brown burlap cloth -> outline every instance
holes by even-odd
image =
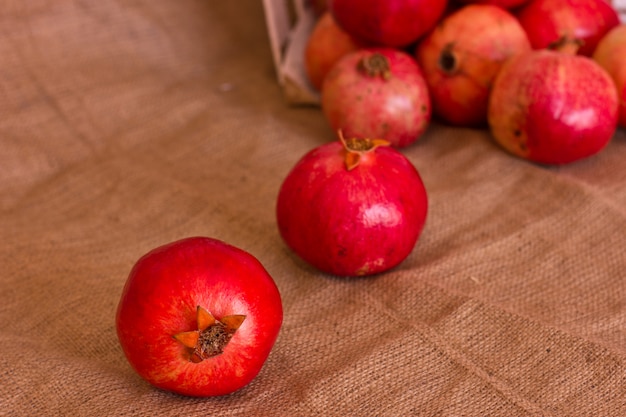
[[[403,151],[420,171],[430,195],[430,213],[422,237],[410,257],[395,270],[373,278],[349,280],[330,277],[308,267],[287,250],[278,233],[273,212],[278,189],[287,172],[306,151],[334,138],[319,109],[289,107],[276,81],[261,4],[257,1],[141,0],[120,2],[65,0],[7,1],[0,8],[0,286],[0,415],[5,416],[349,416],[626,416],[626,132],[620,129],[606,150],[594,158],[564,167],[542,167],[508,156],[495,145],[486,131],[433,126],[419,142]],[[132,372],[118,344],[114,324],[115,309],[128,272],[137,258],[157,245],[196,234],[219,238],[254,254],[274,277],[283,297],[285,320],[277,343],[261,373],[248,387],[228,397],[202,399],[186,398],[154,389]]]

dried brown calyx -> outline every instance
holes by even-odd
[[[346,151],[344,160],[347,170],[351,170],[358,166],[361,158],[363,154],[370,152],[380,146],[389,146],[390,142],[384,139],[354,138],[345,138],[341,130],[338,130],[338,136]]]
[[[558,39],[550,43],[547,48],[548,49],[571,55],[576,55],[578,51],[584,44],[584,40],[565,34]]]
[[[447,43],[443,48],[439,57],[438,62],[438,67],[442,70],[447,74],[452,74],[456,72],[458,68],[458,60],[456,55],[454,51],[454,43]]]
[[[233,315],[225,316],[218,321],[210,312],[200,306],[197,306],[197,330],[182,332],[174,335],[172,337],[189,349],[189,359],[191,362],[198,363],[204,360],[222,353],[236,331],[242,324],[246,316],[244,315]]]
[[[358,61],[357,68],[358,70],[368,76],[373,77],[379,76],[385,80],[391,79],[391,69],[389,61],[387,57],[381,53],[375,52],[371,54],[364,57]]]

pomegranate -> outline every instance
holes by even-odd
[[[326,77],[322,86],[321,99],[322,109],[331,127],[335,130],[341,129],[347,137],[357,137],[380,138],[387,140],[395,147],[404,147],[416,141],[428,127],[431,116],[431,106],[428,88],[417,62],[407,53],[391,48],[374,48],[355,51],[347,54],[336,63]]]
[[[512,14],[500,7],[489,5],[469,5],[463,7],[444,18],[436,28],[420,42],[416,51],[416,58],[422,69],[430,91],[434,114],[450,124],[464,126],[478,126],[486,124],[488,98],[493,80],[505,60],[514,55],[531,49],[526,33]]]
[[[181,394],[192,396],[214,396],[228,394],[245,386],[258,374],[276,340],[282,321],[282,306],[279,292],[273,280],[257,259],[247,252],[211,238],[193,237],[168,244],[151,251],[139,259],[132,269],[123,290],[117,311],[116,323],[118,338],[129,362],[137,373],[154,386]]]
[[[619,99],[619,125],[626,128],[626,25],[622,24],[614,28],[601,39],[594,52],[593,58],[599,65],[605,69],[612,78],[616,85]]]
[[[347,32],[357,38],[365,40],[378,46],[403,47],[415,42],[422,36],[433,28],[446,10],[447,0],[329,0],[328,8],[335,17],[338,23]]]
[[[488,118],[493,136],[498,143],[511,153],[535,162],[547,164],[565,164],[585,158],[597,153],[607,145],[616,130],[618,104],[615,86],[609,75],[597,64],[587,57],[548,49],[531,51],[514,57],[503,66],[494,83],[489,101]]]
[[[351,277],[375,274],[388,270],[403,261],[412,251],[425,224],[428,203],[425,187],[416,169],[402,153],[388,146],[388,142],[378,139],[344,138],[340,131],[340,140],[321,145],[303,156],[286,177],[278,195],[276,213],[280,234],[289,247],[301,258],[321,271],[334,275]]]
[[[610,30],[619,24],[619,17],[615,9],[605,0],[532,0],[517,11],[517,17],[527,33],[532,46],[536,49],[548,48],[564,39],[570,41],[577,41],[582,44],[577,53],[587,56],[591,56],[599,40]]]
[[[317,21],[307,41],[304,59],[305,69],[311,83],[315,89],[321,90],[323,79],[335,63],[342,57],[348,53],[359,49],[361,45],[337,25],[331,14],[327,12]]]

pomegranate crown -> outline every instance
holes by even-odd
[[[349,138],[345,138],[341,129],[338,129],[338,136],[346,152],[344,160],[348,172],[358,166],[362,156],[367,153],[371,152],[380,146],[390,146],[390,142],[384,139],[375,139],[355,137]]]
[[[379,52],[375,52],[365,56],[357,62],[357,70],[370,77],[380,77],[384,80],[389,80],[391,77],[391,68],[389,60],[385,55]]]

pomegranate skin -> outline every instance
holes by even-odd
[[[504,65],[494,83],[489,103],[488,120],[494,139],[509,152],[520,157],[543,164],[567,164],[594,155],[600,151],[608,144],[616,130],[618,104],[616,90],[610,77],[598,64],[586,57],[547,50],[539,50],[516,56]]]
[[[550,47],[564,37],[570,40],[577,40],[583,42],[577,53],[591,57],[599,40],[609,31],[620,23],[618,14],[607,0],[532,0],[517,11],[517,17],[524,28],[534,49],[542,49]]]
[[[505,60],[514,55],[531,50],[526,33],[514,16],[500,7],[489,5],[468,5],[447,16],[430,34],[421,41],[416,50],[416,58],[422,69],[431,93],[433,113],[449,124],[470,127],[487,125],[487,104],[492,82]]]
[[[334,130],[342,130],[346,137],[380,138],[389,141],[394,147],[405,147],[417,141],[428,128],[431,118],[431,107],[430,94],[421,69],[413,57],[402,51],[389,48],[370,48],[348,53],[335,64],[324,80],[321,93],[321,106],[326,119]],[[368,75],[359,69],[363,59],[368,59],[374,54],[381,54],[388,60],[391,76],[387,79],[379,75]]]
[[[593,56],[594,60],[607,71],[615,83],[619,99],[619,119],[618,124],[622,127],[626,127],[626,25],[619,25],[613,29],[603,37],[597,46]]]
[[[355,51],[363,46],[339,27],[330,13],[326,12],[317,21],[308,39],[305,50],[304,61],[306,73],[311,83],[315,89],[321,90],[322,84],[325,77],[335,63],[347,53]]]
[[[402,262],[412,251],[425,224],[428,205],[426,191],[418,172],[406,157],[392,147],[379,147],[361,156],[358,166],[348,171],[344,161],[346,151],[341,142],[330,142],[312,150],[301,158],[285,179],[278,195],[276,212],[279,231],[285,242],[300,258],[321,271],[338,276],[352,277],[376,274],[390,269]]]
[[[356,38],[362,39],[378,46],[403,47],[408,45],[415,41],[433,28],[446,10],[447,0],[329,0],[329,9],[335,17],[339,25]]]

